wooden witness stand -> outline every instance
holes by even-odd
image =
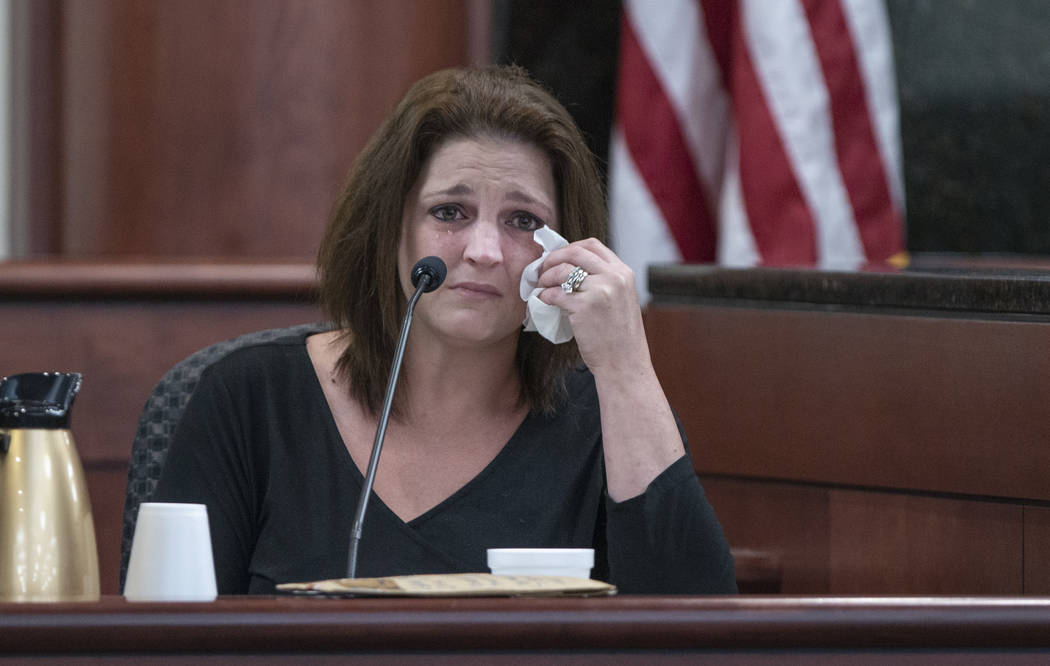
[[[319,320],[312,301],[313,269],[306,264],[30,262],[0,264],[0,313],[5,323],[0,363],[3,373],[68,369],[86,374],[72,424],[93,504],[105,597],[96,604],[0,604],[0,658],[78,662],[93,654],[108,661],[149,657],[202,660],[307,658],[444,661],[606,663],[620,654],[625,660],[684,662],[706,654],[737,663],[763,663],[791,654],[819,662],[907,657],[979,662],[1045,658],[1050,650],[1050,600],[1020,595],[1050,595],[1050,419],[1045,418],[1050,282],[1031,275],[827,274],[811,271],[731,271],[686,266],[655,270],[651,280],[656,299],[645,315],[655,366],[689,436],[695,464],[738,557],[738,576],[747,592],[768,591],[771,567],[782,595],[723,598],[618,596],[598,599],[375,599],[221,598],[213,604],[130,604],[117,595],[121,519],[129,450],[140,410],[155,381],[174,363],[203,346],[244,332]]]

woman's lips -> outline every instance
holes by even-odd
[[[502,295],[499,289],[492,285],[484,283],[468,282],[463,282],[452,285],[452,289],[469,296],[484,297],[499,297]]]

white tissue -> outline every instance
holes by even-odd
[[[523,323],[525,331],[535,331],[550,341],[556,344],[567,342],[573,338],[573,331],[567,313],[559,307],[542,302],[538,296],[542,289],[537,286],[540,266],[549,253],[568,244],[568,241],[546,225],[534,231],[534,241],[543,247],[543,253],[539,258],[528,265],[523,271],[520,284],[520,295],[527,305],[526,316]]]

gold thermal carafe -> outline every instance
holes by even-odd
[[[73,373],[27,373],[3,378],[0,382],[0,601],[52,602],[97,600],[100,594],[97,549],[91,508],[83,472],[69,427],[70,409],[81,385],[81,375]]]

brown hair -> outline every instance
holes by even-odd
[[[568,112],[522,68],[496,66],[474,69],[449,69],[433,73],[416,82],[362,150],[334,207],[318,256],[319,292],[321,306],[334,325],[347,331],[350,340],[336,368],[348,381],[352,395],[374,412],[379,411],[406,302],[398,277],[397,258],[405,199],[430,155],[449,138],[491,136],[525,141],[542,149],[550,159],[558,197],[560,233],[570,241],[590,237],[605,238],[605,199],[594,158]],[[521,400],[533,410],[548,412],[565,396],[565,372],[580,361],[575,341],[555,346],[535,333],[521,333],[516,356],[522,391]]]

